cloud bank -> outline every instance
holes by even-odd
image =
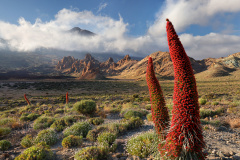
[[[182,42],[189,56],[199,59],[211,57],[218,57],[223,56],[240,51],[240,35],[230,35],[232,27],[227,24],[221,24],[222,26],[226,25],[230,32],[216,33],[210,33],[200,36],[194,36],[191,34],[183,33],[188,27],[192,25],[209,26],[213,25],[212,21],[218,16],[225,13],[240,13],[240,0],[220,0],[166,0],[164,5],[156,15],[156,20],[149,28],[147,34],[137,37],[128,36],[128,25],[120,15],[117,20],[107,16],[97,15],[94,14],[90,11],[79,11],[68,9],[63,9],[58,12],[53,20],[42,23],[41,19],[37,19],[33,24],[21,17],[18,22],[18,24],[11,24],[0,20],[0,49],[8,49],[12,51],[34,51],[39,48],[54,48],[69,51],[85,51],[99,53],[109,52],[114,53],[129,53],[135,55],[145,56],[157,51],[168,51],[165,27],[166,23],[165,19],[169,18],[173,23],[177,32],[182,34],[179,35]],[[90,30],[98,35],[90,38],[71,34],[66,32],[75,26],[79,26],[83,29]],[[108,4],[101,4],[98,9],[100,10],[104,9]]]

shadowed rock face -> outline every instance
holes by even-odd
[[[93,57],[88,52],[85,57],[84,59],[79,60],[69,56],[64,58],[57,63],[56,69],[64,73],[77,75],[80,79],[96,79],[94,78],[100,79],[104,79],[105,76],[114,75],[115,75],[122,71],[124,69],[121,67],[125,66],[130,63],[134,63],[138,62],[135,60],[131,60],[130,56],[128,55],[116,63],[115,63],[111,57],[106,61],[104,62],[100,62]]]
[[[91,36],[95,36],[96,34],[90,31],[86,30],[84,30],[78,27],[76,27],[72,28],[69,32],[75,34],[77,34],[81,36],[87,36],[85,37]]]

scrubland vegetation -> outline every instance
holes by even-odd
[[[47,82],[43,82],[42,96],[35,96],[27,95],[31,105],[24,101],[24,97],[16,98],[1,99],[1,103],[6,105],[1,108],[0,117],[0,148],[2,155],[11,156],[10,158],[23,159],[29,156],[31,160],[35,154],[41,159],[91,159],[106,159],[120,153],[124,156],[137,156],[141,158],[155,158],[159,157],[157,146],[159,144],[157,136],[153,128],[146,132],[141,130],[142,126],[148,124],[153,125],[150,108],[150,101],[145,80],[139,81],[103,81],[94,83],[93,81],[75,82],[78,86],[79,94],[72,95],[67,84],[65,91],[60,91],[64,88],[60,88],[58,96],[43,93],[48,92],[50,88],[46,88]],[[204,131],[208,131],[214,128],[224,126],[231,129],[240,129],[240,124],[239,120],[240,114],[240,82],[234,81],[226,81],[222,78],[209,81],[197,81],[199,95],[200,113],[202,126]],[[173,104],[172,98],[173,86],[173,81],[160,81],[171,120],[171,112]],[[124,152],[120,150],[122,144],[117,143],[117,139],[133,132],[133,136],[125,139]],[[69,103],[65,105],[65,93],[69,91]],[[25,89],[15,89],[15,91],[24,95]],[[34,82],[28,86],[24,82],[22,83],[28,90]],[[1,86],[6,88],[10,83],[2,83]],[[75,86],[74,82],[65,83]],[[98,93],[94,92],[95,88],[99,88]],[[88,85],[88,94],[84,91]],[[56,86],[61,86],[61,81],[59,84],[55,83]],[[19,81],[16,86],[22,86]],[[86,85],[79,85],[82,83]]]

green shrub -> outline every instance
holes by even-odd
[[[93,142],[95,142],[97,139],[98,135],[104,131],[108,130],[106,129],[108,128],[104,126],[100,126],[94,129],[89,131],[86,137],[87,139]]]
[[[76,121],[79,120],[83,120],[87,119],[86,116],[82,115],[73,115],[73,117]]]
[[[57,140],[57,135],[55,131],[52,129],[48,129],[40,131],[35,139],[35,143],[46,142],[47,145],[53,145],[57,142],[58,138]]]
[[[207,102],[207,100],[202,98],[199,99],[199,104],[201,105],[205,105]]]
[[[211,103],[213,104],[211,105],[218,105],[220,103],[215,101]]]
[[[147,104],[145,107],[145,109],[150,110],[151,110],[151,104]]]
[[[127,123],[128,123],[128,127],[127,125],[128,129],[133,129],[141,127],[144,123],[142,119],[138,117],[132,117],[132,119],[131,117]]]
[[[33,128],[36,129],[45,129],[51,126],[51,124],[56,120],[52,117],[42,116],[38,118],[34,121]]]
[[[140,117],[140,118],[144,115],[140,112],[135,110],[129,110],[125,112],[123,116],[125,117],[123,118],[130,119],[132,117]]]
[[[3,151],[4,151],[10,148],[11,147],[11,143],[7,140],[1,140],[0,143],[0,150]]]
[[[79,113],[86,114],[93,114],[96,110],[96,103],[92,100],[82,100],[79,102],[77,102],[73,105],[74,109],[75,110],[79,112]]]
[[[33,146],[27,149],[21,154],[14,159],[17,160],[50,160],[54,159],[53,152],[51,151],[49,146],[48,146],[44,143],[40,143],[38,144]]]
[[[220,114],[224,113],[225,109],[221,107],[218,107],[215,111],[215,115],[220,115]]]
[[[105,147],[89,146],[91,147],[86,147],[80,150],[80,151],[75,154],[74,159],[77,160],[106,160],[108,155],[108,149],[104,148]]]
[[[32,136],[28,134],[29,135],[27,135],[22,139],[20,143],[22,147],[27,148],[31,147],[33,144],[33,137]]]
[[[83,136],[85,138],[88,133],[88,132],[91,128],[91,125],[87,122],[78,122],[69,127],[64,130],[63,133],[65,137],[71,135],[79,136]]]
[[[0,136],[3,136],[9,134],[11,132],[11,128],[7,127],[0,127]]]
[[[99,125],[103,123],[104,121],[104,119],[99,117],[95,117],[97,118],[91,118],[89,119],[89,123],[96,125]]]
[[[32,121],[38,118],[40,115],[35,113],[32,113],[27,116],[28,118],[28,120]]]
[[[146,158],[157,151],[158,151],[158,145],[160,142],[157,134],[155,133],[147,132],[142,134],[141,134],[135,137],[130,138],[127,142],[126,147],[126,151],[131,155],[139,156],[141,158]]]
[[[75,121],[76,123],[76,119],[73,118],[73,116],[65,116],[67,117],[63,117],[54,121],[52,125],[50,127],[54,129],[59,132],[64,130],[66,127],[71,126]]]
[[[202,118],[211,117],[215,115],[219,115],[223,113],[224,113],[225,109],[224,111],[224,108],[220,107],[218,108],[214,111],[210,109],[200,109],[200,117]]]
[[[144,96],[143,101],[150,101],[150,98],[149,97],[145,97]]]
[[[108,145],[112,145],[116,138],[116,135],[112,133],[108,132],[104,132],[100,134],[99,135],[97,139],[98,143],[100,144],[106,142],[107,142]]]
[[[77,146],[80,146],[81,145],[83,141],[83,137],[82,136],[78,136],[70,135],[69,136],[64,138],[62,142],[62,146],[65,148],[69,148]]]
[[[209,125],[217,127],[221,126],[223,123],[222,123],[218,120],[208,121],[201,119],[201,124],[204,125]]]
[[[55,114],[60,114],[64,113],[64,109],[56,109],[54,113]]]
[[[200,117],[203,118],[209,117],[214,115],[213,111],[209,109],[202,109],[201,107],[200,112]]]
[[[148,121],[152,121],[152,113],[148,113],[150,114],[146,114],[148,115],[146,117]]]
[[[38,118],[40,115],[35,113],[27,114],[29,113],[23,113],[20,118],[21,121],[32,121]]]
[[[10,123],[14,121],[14,119],[12,118],[4,118],[0,120],[0,126],[4,126],[9,124]]]
[[[26,114],[22,114],[21,118],[20,116],[20,121],[28,121],[28,117],[26,116],[24,115]]]
[[[132,96],[135,100],[135,98],[139,98],[139,95],[137,94],[133,94]]]

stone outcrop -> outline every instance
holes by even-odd
[[[116,63],[114,62],[113,58],[110,57],[107,61],[103,62],[102,63],[95,59],[88,52],[85,57],[84,59],[79,60],[69,56],[64,58],[57,63],[56,69],[64,73],[69,74],[75,75],[81,79],[104,79],[106,75],[107,76],[115,75],[119,73],[123,70],[130,67],[131,66],[137,62],[136,60],[131,60],[131,56],[127,55]]]

